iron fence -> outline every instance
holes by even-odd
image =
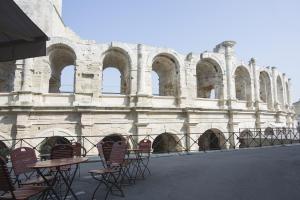
[[[20,147],[30,147],[36,150],[37,154],[40,155],[47,153],[47,149],[49,152],[49,146],[59,143],[64,143],[79,142],[82,146],[87,154],[88,155],[97,155],[97,151],[96,144],[102,140],[124,140],[128,141],[130,147],[138,147],[138,142],[144,139],[148,139],[152,141],[153,154],[158,153],[190,152],[206,151],[213,150],[223,150],[245,148],[254,148],[266,146],[282,145],[300,143],[300,133],[297,129],[291,128],[273,128],[271,129],[242,129],[237,132],[220,132],[212,130],[201,133],[188,133],[178,134],[164,133],[160,134],[118,135],[119,134],[107,135],[81,136],[64,136],[42,137],[14,138],[16,139],[2,140],[2,141],[7,147],[10,150]],[[52,138],[53,141],[49,143]]]

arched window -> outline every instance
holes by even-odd
[[[158,74],[154,71],[153,70],[151,75],[152,77],[152,95],[160,96],[158,95],[160,95],[159,90],[159,78]]]
[[[14,89],[14,85],[15,71],[16,67],[15,62],[4,62],[0,63],[0,93],[5,93],[12,92]]]
[[[260,99],[265,103],[267,103],[269,108],[271,107],[272,103],[272,98],[271,87],[271,83],[270,78],[267,72],[263,71],[261,72],[260,73],[259,79],[260,83]]]
[[[283,86],[280,76],[278,76],[277,79],[277,99],[279,104],[282,105],[284,104],[283,87]]]
[[[176,135],[168,133],[163,133],[159,135],[158,135],[153,142],[152,149],[153,147],[153,153],[164,153],[177,152],[181,152],[182,150],[182,146],[180,140]]]
[[[48,52],[51,69],[51,76],[49,82],[49,93],[60,93],[62,89],[66,89],[68,93],[69,92],[74,92],[74,67],[76,63],[76,56],[74,51],[69,46],[61,44],[57,44],[53,45],[48,48]],[[67,66],[66,72],[62,73],[63,71]],[[65,83],[65,81],[69,84],[64,85],[61,83]],[[62,74],[64,75],[64,79],[62,79]],[[73,84],[69,83],[73,81]],[[65,85],[69,85],[68,89],[67,86]]]
[[[102,89],[102,93],[105,94],[121,94],[121,75],[120,71],[116,68],[110,67],[103,69],[103,74]]]
[[[214,62],[210,60],[203,60],[198,63],[196,68],[197,86],[197,97],[199,98],[203,98],[220,99],[223,94],[223,90],[222,83],[223,79],[221,70],[219,66]]]
[[[178,67],[179,69],[178,63],[172,56],[164,54],[160,54],[154,58],[152,66],[152,70],[158,75],[159,79],[159,96],[178,96],[179,90],[179,78]]]
[[[102,84],[102,93],[111,92],[111,91],[120,94],[130,94],[130,83],[131,79],[130,72],[130,59],[129,57],[123,50],[119,49],[111,49],[107,51],[103,60]]]
[[[236,97],[238,100],[251,101],[251,82],[250,75],[248,71],[245,67],[240,66],[236,69],[235,74],[235,83]]]
[[[73,93],[74,91],[74,77],[75,69],[74,65],[69,65],[71,66],[67,66],[62,70],[61,75],[61,84],[59,90],[60,92],[65,93]]]

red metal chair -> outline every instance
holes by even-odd
[[[150,158],[151,149],[152,145],[152,142],[148,139],[143,139],[143,140],[139,142],[138,146],[139,154],[140,154],[139,157],[141,162],[140,162],[143,166],[144,169],[142,171],[142,176],[143,178],[147,169],[148,172],[150,176],[151,174],[150,170],[148,166]]]
[[[21,188],[15,188],[13,184],[6,164],[6,160],[4,158],[0,157],[0,191],[6,192],[2,195],[0,197],[1,200],[26,200],[30,198],[41,194],[42,196],[40,197],[44,198],[47,190],[48,190],[48,187],[36,186],[25,186]]]
[[[105,164],[104,165],[105,167],[101,169],[88,171],[89,172],[95,180],[99,181],[99,183],[94,191],[92,199],[94,199],[95,195],[97,191],[103,183],[107,188],[107,192],[105,198],[106,200],[109,194],[109,193],[113,191],[113,188],[115,188],[119,191],[120,191],[122,197],[124,197],[124,193],[121,186],[122,175],[124,175],[123,166],[125,160],[126,148],[127,147],[126,143],[121,141],[113,143],[112,147],[110,141],[108,141],[109,143],[106,142],[102,143],[98,143],[98,145],[97,145],[100,157],[103,155]],[[108,154],[110,149],[109,160],[107,160],[106,161],[107,155],[105,159],[105,154]],[[102,146],[102,150],[100,149]]]
[[[87,153],[85,148],[80,144],[82,143],[76,142],[75,142],[71,144],[73,149],[73,156],[80,157],[85,157]]]
[[[16,177],[17,183],[20,185],[39,185],[44,184],[44,180],[42,177],[32,178],[35,174],[35,170],[32,169],[27,167],[27,165],[36,163],[37,162],[37,158],[34,149],[27,147],[21,147],[16,149],[12,150],[10,155],[11,157],[12,167],[14,171],[14,173]],[[46,176],[47,180],[53,180],[53,176]]]

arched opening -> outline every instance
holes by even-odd
[[[224,149],[226,140],[225,137],[221,131],[217,129],[210,129],[206,131],[199,137],[198,141],[199,151],[212,150],[217,150]]]
[[[48,156],[51,152],[52,148],[56,145],[61,144],[71,144],[71,143],[67,138],[60,136],[51,136],[53,137],[45,138],[40,144],[40,146],[39,151],[41,155],[45,155],[45,157],[49,157]]]
[[[130,59],[128,55],[124,53],[124,51],[120,49],[111,49],[107,51],[103,60],[102,79],[102,93],[106,93],[108,89],[108,91],[115,91],[111,88],[115,88],[117,94],[123,94],[125,95],[130,94],[130,83],[131,79],[130,72]],[[114,70],[114,71],[110,68],[113,68],[117,70]]]
[[[74,82],[75,66],[73,65],[69,65],[71,66],[67,66],[62,70],[61,75],[61,84],[59,90],[60,92],[65,93],[73,93],[74,91]]]
[[[274,135],[274,131],[273,128],[269,127],[267,127],[264,132],[265,137],[266,136],[270,136]]]
[[[152,146],[153,150],[153,153],[165,153],[176,152],[180,152],[182,151],[182,147],[181,143],[176,135],[168,133],[163,133],[159,135],[158,135],[155,139]]]
[[[103,70],[103,76],[102,89],[102,93],[105,94],[121,94],[121,75],[120,71],[116,68],[110,67],[108,67]]]
[[[268,104],[268,108],[271,108],[272,104],[272,99],[271,86],[271,82],[268,73],[264,71],[263,71],[261,72],[260,73],[259,79],[260,83],[260,98],[263,102]]]
[[[223,82],[223,78],[221,69],[219,65],[213,61],[211,60],[203,60],[198,63],[196,68],[197,86],[197,98],[205,98],[216,99],[220,99],[223,94],[223,86],[222,88]]]
[[[236,99],[241,100],[247,101],[251,101],[251,80],[250,75],[248,71],[245,67],[240,66],[236,68],[235,75],[235,83]]]
[[[153,70],[151,75],[152,77],[152,95],[157,96],[159,96],[159,78],[158,74],[154,71]]]
[[[160,54],[154,58],[152,66],[152,71],[154,71],[158,76],[159,84],[159,88],[158,90],[159,96],[178,96],[179,90],[179,72],[178,74],[179,67],[178,62],[173,58],[169,55],[164,54]]]
[[[16,67],[15,62],[4,62],[0,63],[0,93],[8,93],[13,91],[14,89],[14,85],[15,73]]]
[[[66,45],[60,44],[56,44],[54,45],[53,45],[48,48],[48,52],[51,69],[51,76],[49,82],[49,93],[60,93],[62,89],[66,89],[68,93],[69,92],[74,92],[74,83],[75,71],[74,67],[76,64],[76,55],[72,48]],[[69,68],[64,72],[64,76],[62,79],[62,74],[63,70],[67,67]],[[65,80],[69,84],[66,84],[70,86],[67,89],[67,86],[66,86],[61,83],[65,83]]]
[[[278,76],[277,79],[277,98],[278,102],[282,107],[284,104],[284,99],[283,90],[283,86],[280,76]]]
[[[251,138],[253,138],[253,134],[252,133],[249,129],[247,129],[243,130],[241,133],[240,131],[239,138],[239,144],[240,142],[239,148],[245,148],[250,147],[251,144],[253,139]]]
[[[118,134],[111,134],[106,136],[101,140],[104,142],[111,141],[113,142],[126,141],[126,137],[125,139],[122,135]]]

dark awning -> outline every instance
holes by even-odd
[[[0,62],[22,59],[41,56],[46,56],[46,42],[48,39],[47,35],[41,31],[39,27],[34,24],[31,20],[18,6],[13,0],[0,0]]]

